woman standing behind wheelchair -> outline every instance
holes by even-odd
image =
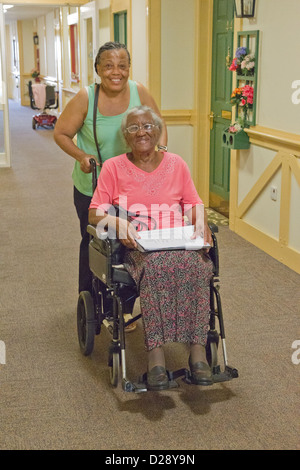
[[[96,158],[97,152],[93,132],[93,112],[96,86],[93,84],[88,87],[81,89],[67,105],[59,118],[55,127],[54,136],[56,143],[68,154],[76,160],[72,176],[74,184],[74,202],[79,220],[82,239],[80,244],[79,265],[79,291],[92,291],[92,274],[89,268],[88,252],[89,236],[87,232],[88,216],[88,210],[92,195],[92,179],[90,158]],[[101,80],[98,100],[96,125],[97,129],[97,137],[103,161],[127,151],[128,147],[124,141],[120,128],[125,112],[132,107],[143,104],[150,106],[159,113],[156,103],[145,87],[139,83],[129,80],[130,60],[130,55],[125,45],[115,42],[109,42],[101,46],[95,60],[95,70]],[[167,133],[165,125],[160,142],[164,147],[167,143]],[[126,313],[132,313],[133,306],[129,305]],[[77,134],[77,146],[72,140]],[[128,325],[128,329],[136,326]]]
[[[186,215],[195,228],[193,236],[202,235],[205,243],[212,244],[210,229],[207,224],[203,204],[196,190],[186,163],[177,155],[156,150],[163,127],[161,119],[151,108],[140,106],[129,111],[123,120],[122,128],[125,139],[131,150],[105,162],[90,206],[89,221],[96,226],[99,222],[109,228],[116,228],[116,235],[126,247],[125,266],[135,281],[139,289],[141,310],[144,328],[145,346],[148,352],[147,387],[153,390],[167,389],[169,384],[162,345],[168,342],[181,342],[190,344],[189,365],[194,383],[201,385],[212,385],[212,374],[206,360],[205,348],[210,316],[210,280],[212,276],[212,263],[205,250],[197,251],[176,250],[172,251],[138,252],[136,240],[139,236],[133,224],[126,220],[106,213],[109,207],[126,199],[127,209],[137,211],[142,215],[143,210],[155,220],[157,228],[184,225],[181,207],[190,207]],[[161,212],[162,206],[166,212]]]

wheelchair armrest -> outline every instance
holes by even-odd
[[[219,276],[219,253],[217,239],[215,234],[213,230],[212,229],[212,234],[213,244],[209,251],[209,255],[212,261],[214,266],[214,271],[213,269],[214,275],[215,276]]]
[[[96,227],[92,225],[88,225],[87,228],[87,232],[95,238],[97,238],[101,240],[106,240],[108,237],[108,233],[104,231],[99,233],[96,228]]]
[[[94,226],[90,224],[87,227],[87,231],[93,238],[92,242],[93,246],[97,248],[102,254],[106,256],[110,253],[111,257],[111,261],[112,265],[118,265],[123,263],[123,261],[125,250],[125,246],[121,243],[119,239],[109,238],[108,232],[104,231],[101,232]]]

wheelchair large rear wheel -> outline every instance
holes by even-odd
[[[91,354],[93,350],[94,346],[95,326],[95,317],[94,304],[92,296],[90,292],[86,291],[82,291],[79,296],[77,307],[77,326],[78,338],[81,351],[83,355],[87,356]]]

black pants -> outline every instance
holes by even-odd
[[[79,255],[79,292],[84,291],[88,291],[92,292],[92,273],[89,268],[89,264],[88,249],[90,238],[89,234],[87,233],[88,217],[88,209],[92,198],[81,193],[74,187],[74,203],[80,223],[81,239]]]
[[[88,249],[90,240],[90,236],[87,231],[89,206],[92,198],[81,193],[74,187],[74,203],[80,223],[81,239],[79,255],[79,284],[78,289],[79,293],[82,291],[88,291],[92,293],[92,273],[89,267],[89,256]],[[132,313],[135,300],[132,292],[128,289],[128,297],[130,300],[124,300],[124,313]],[[111,310],[111,301],[105,300],[103,305],[105,311]],[[103,290],[105,290],[105,286],[103,286]],[[103,299],[105,299],[105,295],[103,295]]]

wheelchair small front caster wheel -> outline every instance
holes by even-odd
[[[117,387],[119,378],[120,364],[120,357],[118,352],[113,352],[109,362],[110,381],[113,387]]]
[[[218,352],[219,336],[217,331],[215,330],[210,330],[208,333],[206,348],[206,355],[208,363],[212,369],[214,367],[218,364]]]

